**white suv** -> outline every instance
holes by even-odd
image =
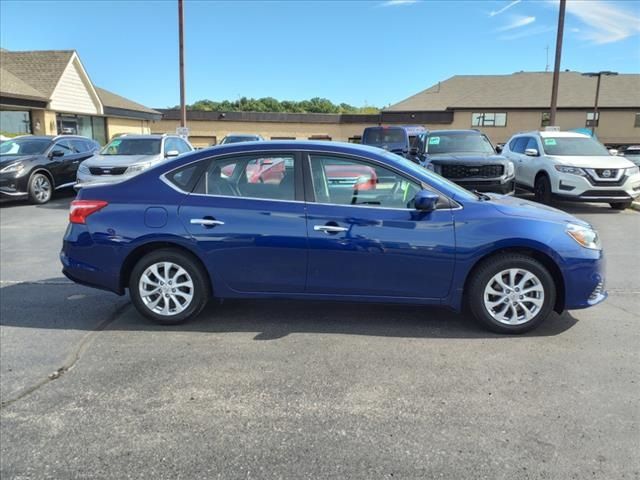
[[[516,171],[516,182],[518,187],[534,191],[537,202],[550,203],[553,198],[576,201],[605,202],[610,204],[612,208],[621,210],[630,206],[632,201],[640,196],[640,172],[638,166],[620,156],[612,156],[603,145],[587,135],[573,132],[547,131],[533,131],[514,135],[504,147],[502,153],[506,157],[514,162]]]

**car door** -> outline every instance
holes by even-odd
[[[73,152],[69,155],[64,157],[64,172],[65,184],[75,182],[79,165],[85,160],[94,155],[95,149],[93,145],[89,140],[79,139],[69,139],[68,141],[73,150]]]
[[[542,151],[535,137],[531,136],[522,138],[526,138],[526,142],[523,147],[521,167],[521,173],[522,183],[528,186],[534,187],[536,174],[540,171],[541,159]],[[534,149],[538,152],[538,156],[529,156],[524,153],[529,149]]]
[[[47,168],[53,176],[54,182],[56,188],[74,181],[74,179],[69,176],[70,163],[74,158],[75,151],[69,140],[70,139],[60,139],[53,144],[48,153],[48,159]]]
[[[528,139],[522,136],[514,138],[509,142],[507,151],[503,153],[506,157],[514,163],[516,179],[516,183],[521,184],[526,184],[524,167],[525,157],[524,152]]]
[[[307,236],[300,161],[294,152],[262,152],[207,160],[198,183],[179,208],[179,217],[197,245],[216,284],[232,296],[234,292],[255,292],[299,293],[304,291],[307,265]],[[260,168],[264,170],[262,175],[255,171]],[[277,176],[273,169],[279,166]],[[268,163],[269,168],[261,166]]]
[[[307,292],[318,294],[430,299],[444,298],[449,292],[454,267],[455,251],[454,223],[449,203],[443,202],[444,208],[428,213],[420,212],[412,208],[412,199],[422,187],[418,182],[377,162],[363,159],[317,153],[308,155],[305,165],[306,191],[311,193],[307,207],[307,229],[309,241]]]

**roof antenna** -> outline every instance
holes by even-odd
[[[549,64],[549,47],[547,44],[545,51],[546,49],[546,61],[545,72],[548,72],[549,70],[550,65]]]

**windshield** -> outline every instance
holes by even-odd
[[[436,154],[459,153],[463,152],[468,153],[494,154],[495,152],[489,140],[484,135],[471,133],[467,134],[451,134],[440,133],[428,136],[426,152],[430,154]]]
[[[0,155],[36,155],[43,154],[52,141],[48,139],[19,138],[12,140],[8,140],[0,144]]]
[[[477,196],[469,191],[432,171],[424,168],[402,156],[389,152],[381,154],[395,161],[403,163],[404,167],[413,173],[417,178],[428,177],[432,185],[436,188],[443,186],[453,194],[454,198],[462,200],[477,200]]]
[[[221,144],[228,144],[244,142],[253,141],[257,140],[257,137],[251,136],[226,136],[221,142]]]
[[[592,138],[584,137],[542,137],[544,152],[549,155],[566,156],[610,156],[608,150],[601,144]]]
[[[402,129],[397,129],[382,128],[378,129],[366,129],[362,142],[369,145],[392,144],[404,144],[406,141],[406,132]]]
[[[118,138],[111,141],[101,152],[102,155],[155,155],[160,154],[161,148],[161,139],[149,138]]]

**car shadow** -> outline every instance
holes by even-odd
[[[571,214],[618,214],[623,211],[612,209],[608,203],[597,203],[575,202],[560,200],[554,200],[549,206],[559,209]],[[535,201],[533,193],[517,191],[517,197],[536,202]]]
[[[198,317],[183,324],[167,326],[159,325],[137,313],[127,298],[65,282],[65,279],[56,278],[37,283],[23,283],[6,286],[0,290],[3,300],[0,306],[0,325],[25,328],[163,332],[167,334],[178,332],[233,333],[238,332],[255,333],[254,339],[259,341],[280,339],[294,333],[352,335],[415,338],[457,338],[478,339],[511,337],[490,332],[480,327],[468,316],[442,308],[408,305],[289,300],[228,300],[221,302],[213,299]],[[559,335],[577,323],[577,319],[566,312],[560,315],[554,313],[541,326],[524,336],[539,337]],[[33,310],[28,315],[24,315],[24,298],[32,298]]]

